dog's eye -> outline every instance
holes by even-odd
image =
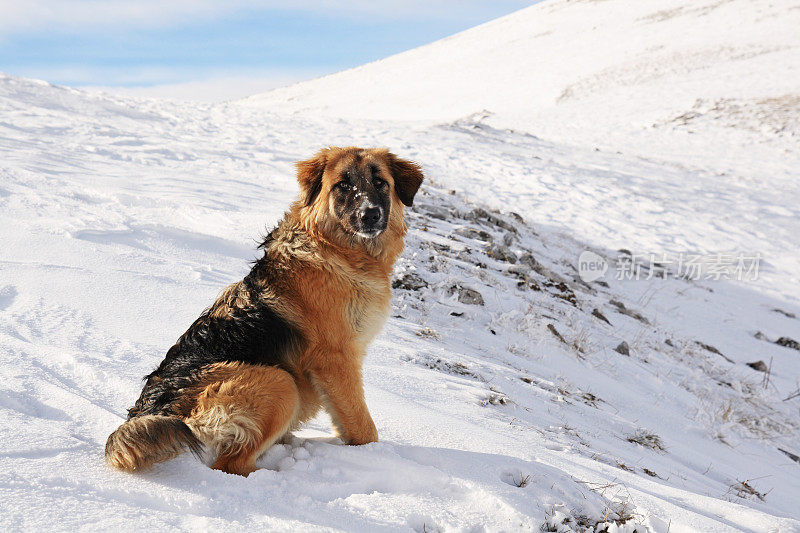
[[[380,171],[378,167],[374,165],[370,165],[370,169],[373,179],[373,184],[377,187],[382,187],[386,182],[380,176]]]
[[[342,190],[348,190],[351,186],[350,182],[344,181],[340,181],[334,186]]]

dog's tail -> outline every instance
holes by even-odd
[[[202,444],[187,425],[178,417],[158,415],[142,415],[127,420],[109,436],[105,449],[105,460],[110,466],[127,471],[136,471],[144,469],[155,463],[161,462],[172,458],[187,450],[199,457],[203,449]]]

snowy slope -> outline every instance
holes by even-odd
[[[436,42],[370,64],[246,99],[247,105],[286,111],[308,111],[338,117],[404,120],[449,121],[485,111],[491,124],[524,131],[548,138],[604,147],[703,166],[708,154],[725,163],[723,170],[733,169],[759,177],[792,174],[798,167],[796,146],[800,135],[800,3],[796,0],[610,0],[604,1],[550,0]],[[704,146],[702,153],[696,149],[695,130],[714,131],[715,142]]]
[[[583,1],[555,0],[545,2],[431,44],[360,67],[248,98],[240,103],[247,108],[351,119],[409,121],[420,128],[432,125],[471,128],[478,124],[493,144],[507,143],[503,129],[524,132],[570,147],[593,148],[643,162],[629,173],[611,172],[604,158],[585,175],[568,166],[553,167],[530,141],[530,150],[509,148],[508,160],[486,172],[489,162],[475,154],[465,160],[460,151],[444,162],[452,169],[469,166],[470,178],[449,185],[475,193],[491,186],[541,221],[567,227],[581,237],[611,248],[625,247],[645,252],[762,252],[769,262],[767,286],[800,297],[800,268],[795,237],[800,229],[800,179],[800,3],[796,0],[666,0],[655,2],[632,0]],[[540,179],[521,183],[506,167],[518,166]],[[564,209],[564,205],[581,205],[581,209]]]
[[[696,172],[586,149],[582,150],[477,125],[453,124],[430,128],[351,121],[321,121],[243,108],[135,100],[85,93],[5,76],[0,79],[0,243],[0,371],[0,516],[7,529],[239,529],[472,531],[535,530],[544,525],[574,529],[623,518],[656,531],[796,530],[799,466],[787,454],[799,454],[797,398],[784,401],[797,388],[800,352],[771,342],[780,337],[800,338],[800,307],[795,299],[775,299],[756,287],[719,281],[655,280],[583,284],[575,274],[578,254],[589,248],[613,261],[614,249],[582,242],[541,221],[518,181],[519,202],[504,188],[471,189],[479,169],[535,182],[525,154],[537,153],[541,184],[563,193],[548,175],[578,178],[649,175],[656,181],[690,179]],[[102,462],[102,445],[138,393],[142,377],[222,286],[245,273],[258,233],[278,219],[296,191],[290,163],[329,143],[385,145],[424,164],[429,180],[409,216],[412,231],[397,273],[393,316],[371,350],[365,368],[367,397],[383,442],[355,449],[333,442],[324,415],[290,443],[272,448],[248,480],[221,474],[185,456],[136,477],[108,470]],[[768,383],[745,363],[763,359],[772,366]],[[608,193],[603,200],[621,210],[627,198]],[[624,339],[629,356],[614,350]]]
[[[608,521],[623,531],[800,531],[800,382],[800,297],[800,222],[797,133],[797,17],[793,2],[548,2],[394,58],[240,102],[209,106],[88,93],[0,74],[0,530],[202,530],[493,531],[580,530]],[[142,378],[222,287],[245,274],[259,235],[278,220],[296,192],[292,163],[329,144],[383,146],[423,164],[428,179],[408,215],[411,231],[396,273],[392,316],[365,360],[366,393],[382,442],[364,447],[343,447],[333,438],[325,415],[260,459],[263,468],[245,479],[213,471],[186,456],[135,476],[110,471],[102,462],[102,445],[139,393]],[[616,280],[614,268],[623,248],[635,253],[762,254],[758,281],[663,279]],[[612,265],[600,282],[585,283],[578,275],[578,257],[589,249]],[[365,103],[352,104],[355,86]],[[762,360],[768,372],[747,366]]]
[[[674,105],[678,99],[691,106],[697,97],[769,98],[799,91],[800,83],[790,68],[795,69],[800,38],[795,31],[800,20],[797,1],[733,0],[664,0],[659,2],[555,0],[538,4],[439,41],[363,66],[248,98],[253,105],[286,105],[290,111],[308,109],[363,118],[449,120],[484,109],[503,115],[523,115],[533,122],[537,112],[567,101],[614,98],[615,111],[644,122],[663,105]]]

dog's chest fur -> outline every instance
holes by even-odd
[[[351,345],[362,352],[373,338],[379,333],[387,318],[390,308],[391,292],[388,276],[378,271],[370,269],[359,273],[338,271],[321,273],[324,280],[320,292],[328,294],[328,299],[315,299],[317,314],[323,323],[318,325],[327,332],[326,340],[336,345]]]
[[[352,283],[352,298],[347,303],[345,310],[348,320],[353,330],[355,342],[363,346],[367,344],[379,333],[387,319],[389,313],[391,296],[388,279],[377,277],[373,279],[360,280]]]

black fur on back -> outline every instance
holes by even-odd
[[[221,318],[211,317],[209,308],[199,317],[169,350],[157,369],[147,376],[144,388],[134,407],[128,410],[128,418],[149,414],[188,416],[185,412],[178,412],[183,389],[197,383],[209,365],[222,362],[241,362],[250,364],[276,366],[287,369],[288,358],[302,345],[303,341],[300,331],[277,313],[259,297],[259,290],[254,280],[270,270],[266,256],[257,262],[243,282],[250,295],[251,305],[245,308],[233,309],[229,315]]]

